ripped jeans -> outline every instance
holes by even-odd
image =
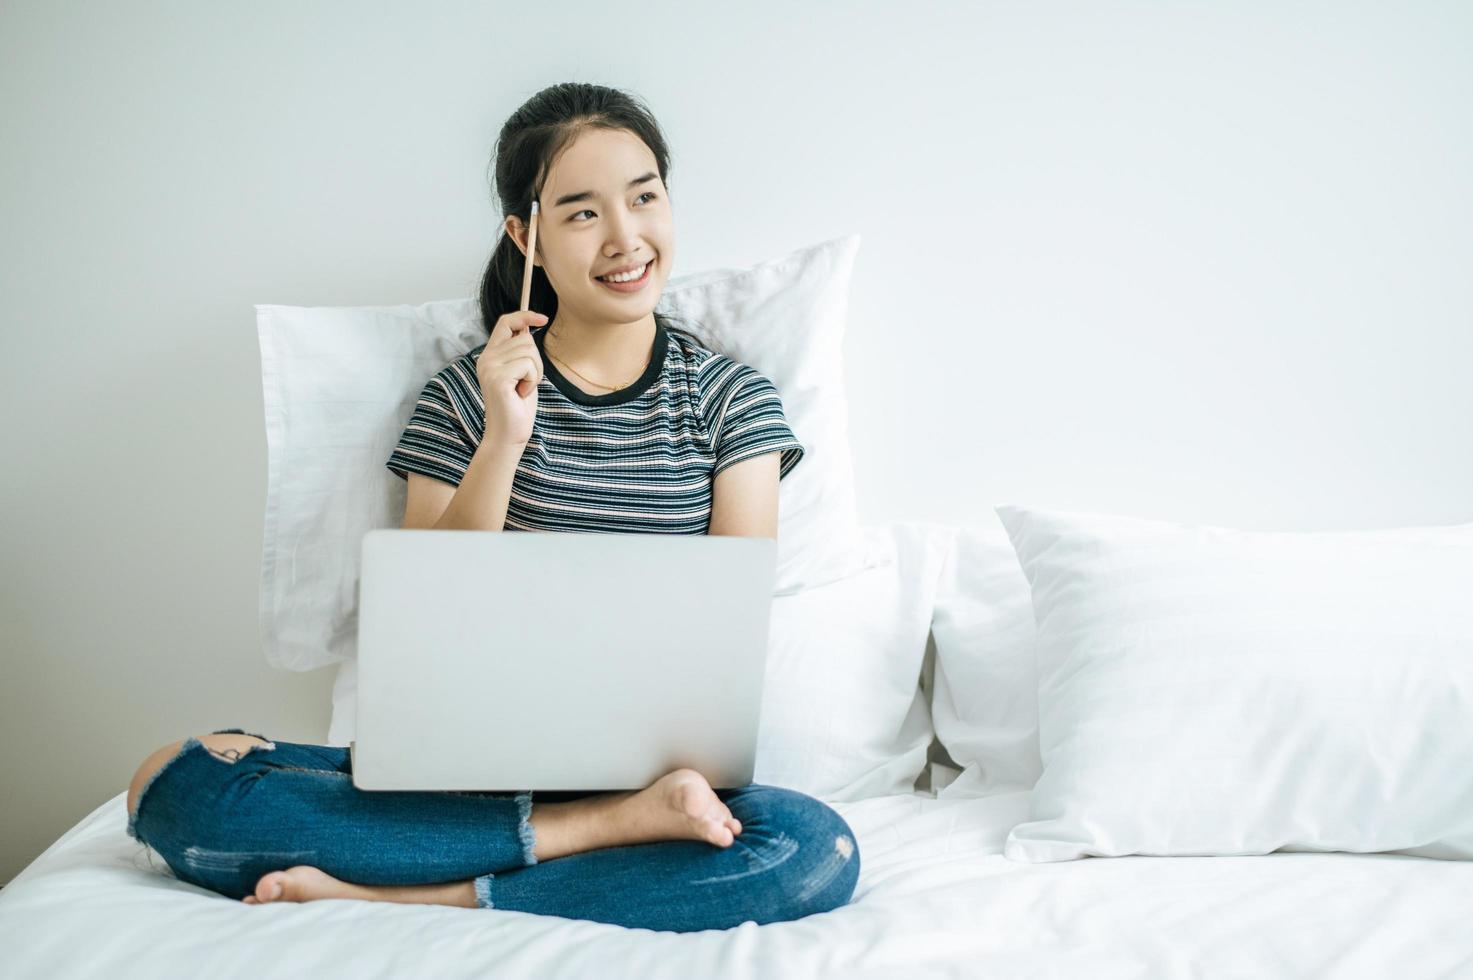
[[[716,792],[743,827],[729,848],[690,839],[595,849],[539,862],[533,854],[532,793],[362,791],[353,786],[348,748],[266,740],[230,762],[193,737],[143,787],[127,826],[127,834],[157,851],[179,879],[238,900],[252,893],[261,875],[296,865],[310,865],[344,881],[370,886],[433,884],[473,879],[478,906],[680,932],[791,920],[846,904],[853,892],[861,865],[853,833],[842,817],[824,803],[796,791],[757,784]],[[229,728],[215,733],[255,734]],[[556,799],[583,796],[558,792]]]

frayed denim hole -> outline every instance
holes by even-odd
[[[495,908],[491,896],[491,883],[494,875],[489,873],[474,879],[474,886],[477,904],[479,908],[491,909]]]
[[[141,789],[133,812],[128,814],[126,830],[129,837],[144,844],[148,844],[137,834],[137,822],[151,789],[158,778],[171,768],[186,753],[194,748],[205,749],[204,745],[198,738],[190,736],[185,741],[177,753],[156,770]]]
[[[267,743],[263,745],[249,745],[235,759],[223,758],[208,746],[200,743],[211,758],[228,765],[234,765],[243,760],[252,753],[258,751],[273,751],[277,748],[276,744],[268,739],[262,739]],[[228,732],[214,732],[210,734],[251,734],[246,732],[230,731]],[[258,738],[262,736],[251,736]]]
[[[806,878],[797,896],[798,901],[806,903],[828,887],[848,864],[856,849],[852,838],[843,834],[836,836],[833,848]]]
[[[518,808],[518,834],[523,852],[523,863],[528,866],[537,864],[538,860],[535,854],[535,828],[531,822],[532,798],[532,793],[529,791],[517,794],[515,798]]]

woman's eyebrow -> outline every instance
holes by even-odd
[[[554,209],[570,203],[593,199],[597,195],[592,191],[585,191],[561,196],[553,204]],[[627,189],[632,189],[641,184],[658,178],[658,174],[654,172],[649,172],[628,182]]]

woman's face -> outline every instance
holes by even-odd
[[[535,264],[542,267],[558,297],[558,319],[584,323],[632,323],[651,316],[667,279],[674,255],[673,214],[654,156],[641,139],[626,130],[585,129],[554,163],[541,190]],[[612,289],[597,281],[598,276],[654,260],[642,288],[628,292]],[[508,216],[507,229],[526,249],[525,229],[517,218]]]

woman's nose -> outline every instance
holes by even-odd
[[[626,213],[616,212],[610,220],[609,244],[617,249],[616,255],[632,255],[640,252],[639,220],[634,216]],[[615,256],[605,256],[611,259]]]

